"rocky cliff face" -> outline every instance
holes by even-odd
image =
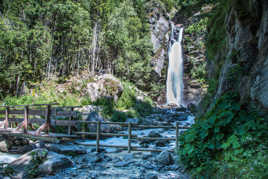
[[[154,2],[150,2],[152,3],[147,4],[148,8],[149,20],[151,32],[151,40],[153,47],[153,53],[152,64],[154,68],[154,70],[161,78],[163,72],[162,72],[165,66],[165,61],[167,58],[167,50],[169,38],[170,23],[169,18],[166,11],[161,5],[161,4]]]
[[[203,10],[201,10],[196,14],[194,16],[188,17],[182,12],[178,11],[172,19],[172,14],[176,12],[167,12],[162,4],[156,1],[151,1],[146,4],[151,32],[151,40],[153,47],[153,57],[151,62],[155,72],[155,77],[162,85],[166,85],[167,72],[168,64],[168,48],[170,37],[171,27],[171,23],[178,24],[183,24],[185,29],[184,40],[183,44],[184,52],[184,101],[186,105],[191,103],[198,104],[205,90],[202,88],[202,84],[197,79],[192,76],[193,71],[199,68],[201,63],[202,65],[205,61],[205,54],[204,47],[200,44],[204,42],[205,33],[199,34],[187,31],[188,27],[202,19]],[[160,103],[165,103],[166,93],[164,88],[157,100]]]
[[[208,27],[209,32],[207,45],[208,59],[208,71],[210,82],[210,94],[208,96],[214,96],[213,100],[217,99],[224,93],[228,91],[238,92],[241,98],[241,103],[247,103],[251,109],[256,109],[264,115],[264,116],[268,114],[268,0],[235,0],[233,1],[228,1],[225,5],[226,10],[223,14],[222,9],[215,10],[215,14]],[[200,107],[203,108],[203,112],[212,101],[207,99],[203,100]]]

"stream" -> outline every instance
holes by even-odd
[[[93,138],[92,140],[86,139],[88,140],[76,140],[71,142],[67,142],[57,147],[60,148],[69,148],[69,150],[78,148],[85,151],[84,154],[76,155],[72,156],[65,154],[73,163],[73,166],[58,171],[52,175],[48,176],[40,177],[40,179],[86,179],[90,178],[113,179],[113,178],[120,179],[127,179],[125,178],[134,179],[178,179],[189,178],[185,172],[183,166],[179,164],[177,155],[166,151],[165,155],[154,152],[133,152],[129,153],[125,150],[114,148],[109,148],[101,149],[100,153],[95,153],[95,147],[86,146],[83,144],[95,144],[96,142]],[[152,125],[156,125],[164,120],[169,125],[175,125],[178,121],[180,126],[191,126],[194,122],[194,117],[190,115],[184,115],[188,112],[180,112],[170,109],[166,109],[161,113],[153,114],[147,118],[147,121],[151,121]],[[133,129],[132,134],[141,137],[175,137],[175,129],[153,129],[135,130]],[[147,148],[153,148],[165,150],[175,149],[175,140],[170,142],[161,140],[162,141],[141,141],[133,142],[132,146],[137,146]],[[112,137],[110,138],[102,139],[99,144],[114,145],[123,145],[127,146],[129,140],[125,137]],[[0,153],[0,163],[10,163],[22,155],[13,154]],[[127,130],[119,132],[122,133],[127,134]],[[180,129],[180,133],[185,130]],[[56,146],[57,144],[52,144]]]

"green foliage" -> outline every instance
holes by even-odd
[[[124,89],[123,93],[118,101],[116,105],[117,108],[123,110],[133,109],[137,112],[139,116],[144,116],[149,115],[152,111],[153,102],[152,101],[149,97],[145,97],[145,98],[143,101],[139,100],[136,99],[137,95],[136,91],[134,90],[135,88],[136,87],[129,83],[124,83]],[[134,117],[138,117],[136,116],[131,116]]]
[[[239,100],[238,96],[231,93],[223,95],[214,105],[213,108],[197,121],[195,125],[180,137],[181,145],[179,154],[184,164],[193,175],[213,178],[214,177],[218,177],[259,178],[267,176],[268,159],[267,150],[268,143],[267,142],[268,137],[267,132],[268,126],[266,121],[254,112],[250,112],[244,108],[245,106],[237,103]]]
[[[1,26],[0,31],[0,39],[1,37],[0,47],[1,51],[0,56],[0,84],[2,87],[4,95],[10,94],[12,95],[19,94],[20,88],[27,82],[34,82],[44,79],[48,73],[68,74],[77,62],[77,56],[81,59],[87,55],[83,52],[88,49],[91,37],[89,13],[82,7],[80,3],[74,2],[69,0],[63,3],[61,0],[45,1],[45,2],[30,0],[31,1],[21,0],[17,0],[11,1],[3,0],[3,17],[0,21]],[[83,65],[83,59],[78,62]]]
[[[68,0],[64,1],[60,0],[43,1],[27,0],[14,0],[12,1],[4,0],[1,2],[0,37],[1,38],[0,47],[1,51],[0,56],[0,99],[7,95],[20,95],[24,85],[31,87],[31,82],[39,82],[52,75],[58,76],[59,78],[64,79],[74,71],[90,70],[93,65],[96,66],[94,72],[101,70],[112,72],[121,79],[130,81],[143,90],[151,90],[153,85],[150,74],[152,70],[150,64],[152,48],[150,41],[150,28],[149,28],[147,7],[148,1],[144,0],[80,0],[82,1]],[[95,65],[93,62],[93,31],[94,25],[97,25],[97,52],[96,56],[98,61]],[[163,4],[164,9],[171,9],[176,6],[177,1],[171,0],[154,0]]]
[[[215,4],[220,1],[222,0],[179,0],[177,4],[178,8],[180,9],[180,13],[185,15],[185,16],[189,17],[193,16],[196,12],[200,11],[200,7],[202,7],[209,4]]]
[[[27,177],[31,178],[35,178],[40,174],[39,167],[42,162],[46,159],[48,153],[46,152],[48,151],[44,151],[41,153],[40,151],[40,155],[38,152],[31,152],[31,154],[30,154],[32,157],[31,165],[29,165],[23,169],[26,171],[27,171]]]
[[[134,89],[134,86],[129,83],[123,83],[124,90],[122,94],[117,102],[116,107],[119,109],[123,110],[132,108],[135,104],[136,102],[136,93]]]
[[[226,31],[225,26],[223,26],[225,22],[225,17],[230,7],[229,1],[225,1],[221,0],[221,3],[216,6],[211,13],[210,16],[208,23],[208,34],[206,43],[207,51],[207,56],[209,60],[213,60],[219,50],[225,49],[226,43]]]
[[[145,25],[141,20],[135,10],[131,1],[127,0],[125,2],[121,3],[120,7],[116,7],[108,19],[109,22],[106,27],[107,28],[104,35],[105,37],[105,43],[110,56],[112,55],[114,60],[115,68],[115,74],[124,80],[129,80],[137,85],[142,88],[146,87],[145,81],[149,79],[149,75],[151,70],[150,63],[150,54],[152,47],[150,43],[150,35],[148,29],[144,32]]]
[[[201,18],[200,21],[197,22],[192,24],[185,29],[185,33],[193,34],[193,33],[201,35],[202,34],[206,32],[207,30],[208,17],[204,17],[206,18]]]
[[[111,121],[116,122],[125,122],[128,116],[127,117],[126,113],[118,111],[114,111],[111,118]]]
[[[7,176],[12,176],[15,172],[16,171],[12,168],[7,166],[8,167],[3,168],[3,174]]]
[[[107,98],[101,98],[91,104],[97,105],[102,107],[102,114],[104,117],[111,118],[112,121],[121,121],[121,122],[125,121],[128,117],[132,118],[133,117],[143,117],[150,114],[152,112],[153,106],[152,100],[148,97],[147,97],[142,101],[139,100],[135,97],[137,97],[137,93],[134,89],[136,87],[132,85],[134,84],[126,83],[127,82],[123,83],[124,89],[124,90],[118,101],[114,102],[113,99]],[[124,111],[126,112],[121,112]]]
[[[31,92],[26,93],[26,94],[19,97],[13,96],[8,96],[4,98],[3,103],[3,104],[10,105],[16,105],[37,104],[43,104],[54,103],[56,102],[63,106],[74,106],[81,105],[81,103],[85,104],[89,104],[90,100],[88,97],[79,97],[79,95],[74,93],[65,93],[67,92],[59,93],[55,88],[54,83],[44,82],[43,81],[43,85],[47,87],[41,89],[35,88],[37,89],[32,89]]]
[[[96,99],[98,100],[92,103],[94,105],[101,106],[102,108],[102,115],[107,118],[110,118],[113,114],[115,110],[115,105],[113,99],[109,98],[107,98],[103,97],[103,98]]]

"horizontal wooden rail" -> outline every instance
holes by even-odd
[[[45,115],[45,109],[43,110],[37,110],[29,109],[29,115],[37,115],[42,116],[40,115]],[[9,114],[14,115],[20,115],[24,114],[24,110],[9,110]],[[2,110],[1,109],[0,114],[5,114],[5,112],[6,111]]]
[[[28,121],[29,124],[33,123],[42,124],[46,121],[44,119],[32,118]],[[24,121],[24,118],[9,118],[9,120],[8,118],[9,122],[14,122],[19,123]],[[4,121],[6,119],[0,118],[0,121]]]
[[[158,128],[169,129],[175,129],[175,127],[173,126],[161,126],[147,125],[134,125],[132,126],[136,128],[149,129],[154,129]]]
[[[74,111],[75,112],[69,111],[54,111],[50,114],[53,116],[59,116],[66,117],[75,116],[78,114]],[[45,111],[46,109],[41,110],[37,110],[29,109],[29,115],[35,115],[42,116],[46,115],[46,111]],[[12,115],[22,115],[24,114],[24,110],[9,110],[9,114]],[[0,110],[0,114],[5,114],[5,110]],[[53,108],[52,109],[53,111]]]
[[[1,105],[0,107],[11,107],[9,108],[19,107],[30,106],[28,107],[33,106],[40,106],[55,105],[59,105],[59,103],[52,103],[50,104],[34,104],[20,105]]]
[[[164,126],[148,125],[140,125],[133,123],[131,123],[133,129],[134,128],[144,128],[142,129],[151,128],[149,129],[158,128],[174,129],[176,129],[176,127],[174,126]],[[128,123],[122,122],[101,122],[101,124],[114,125],[128,126]],[[97,124],[97,121],[76,121],[80,123],[96,124]],[[183,126],[179,126],[180,129],[189,129],[190,127]]]
[[[83,108],[83,106],[62,106],[58,107],[54,107],[57,109],[70,108]]]
[[[82,138],[80,136],[76,135],[61,134],[55,133],[56,134],[51,133],[49,134],[41,135],[45,137],[58,138],[76,138],[77,139]]]
[[[131,146],[131,151],[137,151],[152,152],[161,152],[166,149],[160,149],[146,148],[134,146]],[[115,148],[128,149],[128,146],[120,145],[111,145],[103,144],[99,144],[99,147]],[[77,143],[75,144],[86,146],[96,146],[96,144],[87,144],[81,143]],[[172,152],[175,150],[169,150],[168,151]]]
[[[107,133],[100,133],[100,136],[107,136],[122,137],[128,137],[128,134],[121,134]],[[95,136],[98,134],[95,132],[74,132],[75,134],[82,135],[91,135]],[[131,136],[137,137],[137,135],[133,135]]]
[[[128,124],[129,123],[121,122],[101,122],[101,124],[114,125],[123,125],[127,126]],[[81,123],[94,124],[96,124],[98,123],[98,121],[81,121],[83,120],[77,122]]]
[[[167,149],[160,149],[146,148],[134,148],[131,150],[135,151],[144,152],[161,152]],[[167,150],[167,151],[171,152],[175,152],[174,151],[172,148],[171,150]]]
[[[139,140],[137,141],[150,140],[176,140],[176,138],[174,137],[164,138],[160,138],[146,137],[139,137],[131,139],[132,141],[136,141]]]
[[[54,126],[76,126],[77,124],[77,122],[76,121],[60,120],[51,120],[51,125]],[[32,118],[27,122],[30,124],[34,123],[41,124],[45,123],[47,121],[43,119],[33,118]],[[19,123],[24,121],[24,118],[8,118],[9,122],[14,122]],[[0,121],[4,121],[5,120],[4,118],[0,118]]]
[[[60,116],[67,117],[76,116],[77,113],[74,111],[55,111],[51,113],[53,114],[52,115],[56,116]]]
[[[76,126],[78,124],[77,121],[73,120],[74,121],[68,120],[51,120],[51,125],[54,126]]]

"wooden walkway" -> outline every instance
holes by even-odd
[[[78,114],[80,113],[73,109],[78,108],[82,106],[65,106],[61,107],[56,104],[37,104],[33,105],[2,106],[0,106],[0,121],[2,121],[0,125],[0,135],[17,136],[15,137],[29,138],[35,140],[41,140],[54,143],[59,143],[63,139],[84,139],[88,136],[96,136],[96,144],[83,144],[89,146],[96,146],[96,151],[99,152],[101,147],[109,147],[125,149],[129,152],[134,151],[148,151],[161,152],[161,149],[146,148],[138,147],[132,145],[133,141],[154,140],[163,140],[167,141],[174,140],[176,144],[175,150],[178,150],[179,146],[178,136],[179,138],[179,129],[186,129],[189,127],[180,127],[177,122],[175,126],[166,126],[140,125],[131,123],[115,122],[87,121],[79,120]],[[163,138],[141,137],[132,134],[133,129],[156,129],[154,128],[174,129],[176,133],[175,137]],[[128,140],[128,146],[118,145],[104,145],[100,144],[101,137],[126,137]],[[102,132],[102,125],[119,125],[123,127],[123,129],[127,130],[127,134],[111,133],[106,133]],[[86,124],[96,125],[96,132],[87,131]],[[55,127],[61,127],[62,129],[66,129],[66,133],[53,133]],[[74,129],[80,125],[81,131]]]

